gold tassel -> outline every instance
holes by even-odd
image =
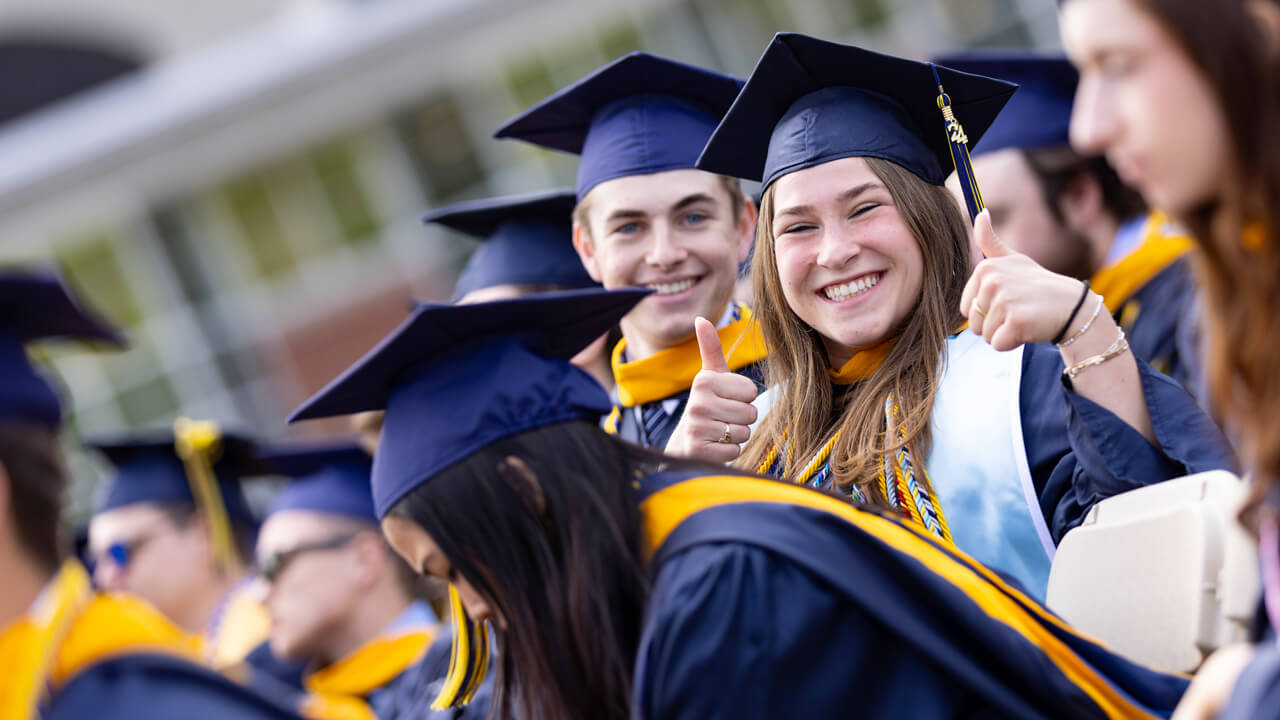
[[[450,584],[448,601],[453,629],[451,660],[449,670],[439,693],[430,707],[435,710],[443,710],[464,705],[470,702],[485,679],[489,665],[489,634],[487,625],[474,623],[467,616],[459,594],[454,586]]]
[[[222,451],[220,431],[217,424],[209,421],[195,421],[180,416],[174,424],[175,449],[184,466],[197,507],[203,510],[209,522],[215,565],[220,573],[227,574],[234,565],[236,556],[234,538],[225,504],[218,486],[217,478],[213,466]]]

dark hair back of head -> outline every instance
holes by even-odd
[[[59,567],[67,552],[65,539],[62,535],[61,518],[62,499],[67,482],[67,475],[61,450],[56,434],[44,428],[22,425],[2,425],[0,429],[0,464],[8,478],[9,505],[10,509],[8,521],[12,524],[21,547],[39,567],[52,573]]]
[[[594,423],[584,420],[551,425],[500,439],[410,492],[391,512],[414,521],[434,539],[455,569],[505,618],[508,630],[498,634],[501,653],[495,711],[503,717],[510,702],[518,715],[530,718],[628,718],[631,680],[648,590],[643,531],[631,481],[638,475],[667,466],[693,466],[622,442],[603,433]]]
[[[1038,180],[1044,199],[1050,211],[1060,223],[1064,221],[1059,200],[1074,180],[1083,176],[1091,178],[1098,186],[1104,207],[1117,223],[1122,223],[1147,211],[1147,207],[1140,194],[1124,184],[1104,157],[1084,157],[1068,147],[1024,151],[1024,155],[1029,167]]]

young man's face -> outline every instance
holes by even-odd
[[[1060,221],[1049,206],[1039,181],[1022,150],[1007,148],[975,156],[971,161],[985,202],[990,211],[993,228],[1003,242],[1051,271],[1075,277],[1086,277],[1092,272],[1090,248],[1077,232]],[[954,172],[945,183],[962,208],[964,203],[957,178]],[[980,251],[971,245],[974,265],[982,259]]]
[[[184,524],[177,524],[165,506],[155,503],[136,503],[99,513],[92,518],[89,528],[90,551],[95,558],[95,581],[103,590],[125,592],[143,598],[171,619],[179,622],[192,594],[210,591],[207,585],[212,574],[205,526],[201,519],[193,518]]]
[[[738,263],[747,256],[754,231],[755,210],[748,201],[735,215],[733,199],[720,176],[698,170],[685,169],[611,179],[596,186],[584,197],[585,225],[574,225],[574,242],[590,275],[608,289],[646,285],[655,291],[622,320],[621,326],[629,345],[639,357],[681,343],[693,335],[693,320],[700,315],[715,323],[726,308],[734,289]]]

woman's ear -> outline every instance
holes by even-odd
[[[541,518],[545,518],[546,510],[546,501],[545,496],[535,474],[522,459],[511,454],[498,464],[499,473],[517,495]]]

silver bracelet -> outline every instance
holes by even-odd
[[[1100,312],[1105,303],[1101,295],[1093,293],[1099,300],[1092,314],[1080,330],[1071,337],[1059,343],[1057,347],[1062,348],[1067,347],[1074,343],[1088,331]]]

